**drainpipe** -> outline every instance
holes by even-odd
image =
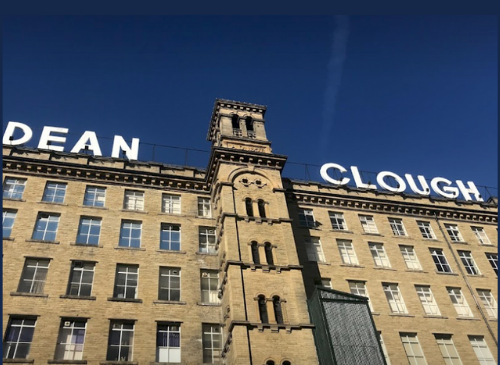
[[[488,322],[488,319],[484,313],[474,292],[472,287],[469,282],[460,262],[457,257],[453,249],[451,244],[448,240],[446,235],[441,225],[436,212],[434,212],[434,216],[440,230],[450,250],[454,260],[467,286],[480,313],[497,347],[498,347],[498,342],[496,336],[495,338],[495,333]]]

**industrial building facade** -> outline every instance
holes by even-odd
[[[387,364],[497,364],[497,234],[498,201],[471,202],[343,187],[283,178],[281,174],[287,157],[273,153],[265,132],[265,106],[217,99],[212,114],[208,136],[213,145],[207,169],[200,169],[3,145],[3,362],[46,364],[212,364],[293,365],[319,364],[317,324],[313,322],[309,307],[319,290],[345,293],[350,301],[366,298],[378,335],[377,351],[381,350]],[[347,319],[338,325],[349,326]]]

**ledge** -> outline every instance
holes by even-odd
[[[453,244],[465,245],[469,245],[469,243],[465,241],[454,241],[450,240],[450,243]]]
[[[209,256],[218,256],[218,255],[217,251],[216,253],[210,253],[200,252],[198,251],[194,254],[198,255]]]
[[[19,199],[13,198],[3,197],[3,200],[12,201],[24,202],[27,201],[23,199]],[[14,360],[12,359],[6,359],[9,360]],[[34,361],[33,359],[32,361]]]
[[[456,317],[457,320],[467,320],[478,321],[482,320],[480,318],[470,317]]]
[[[310,262],[314,262],[318,265],[324,265],[331,266],[331,263],[326,262],[314,261],[308,261]]]
[[[390,314],[389,315],[389,316],[400,317],[406,317],[413,318],[416,316],[407,314],[399,313],[392,313]]]
[[[217,307],[221,307],[223,305],[220,303],[209,303],[197,302],[196,304],[199,306]]]
[[[34,363],[34,359],[11,359],[3,358],[3,363]]]
[[[401,239],[399,238],[406,239],[410,239],[411,237],[407,235],[393,235],[392,238]]]
[[[70,246],[82,247],[99,248],[103,248],[103,245],[86,244],[82,243],[70,243]]]
[[[158,304],[175,305],[186,305],[186,302],[184,301],[178,301],[160,300],[155,300],[154,299],[153,304]]]
[[[61,206],[68,206],[68,204],[64,203],[51,202],[45,201],[40,201],[36,203],[41,204],[56,205]]]
[[[47,360],[47,363],[50,364],[87,364],[87,360]]]
[[[130,361],[103,361],[98,364],[102,365],[138,365],[138,362]]]
[[[423,318],[428,318],[443,319],[448,319],[448,317],[440,315],[424,315]]]
[[[330,232],[343,233],[354,234],[354,232],[349,230],[333,229],[333,228],[329,230]]]
[[[340,264],[341,267],[345,267],[358,268],[365,268],[365,266],[358,265],[354,264]]]
[[[123,250],[141,251],[145,251],[146,249],[147,248],[136,247],[138,248],[134,247],[127,247],[119,246],[115,246],[114,249]]]
[[[125,302],[138,303],[142,303],[143,301],[142,299],[124,298],[118,298],[111,297],[107,298],[108,301],[119,302]]]
[[[59,241],[52,241],[42,240],[30,239],[26,239],[25,242],[39,243],[50,244],[58,244],[61,242]]]
[[[385,236],[379,233],[362,233],[362,235],[375,236],[381,237],[385,237]]]
[[[482,243],[478,244],[478,246],[487,247],[493,247],[497,248],[498,246],[494,244],[480,244]]]
[[[33,297],[48,298],[48,295],[46,294],[27,293],[17,292],[11,292],[10,295],[12,296],[16,296]]]
[[[423,273],[427,273],[429,272],[419,269],[421,270],[417,269],[406,269],[405,272]]]
[[[201,219],[206,219],[215,220],[215,218],[211,216],[212,217],[209,217],[196,215],[193,217]]]
[[[374,315],[379,316],[380,314],[380,312],[371,312],[371,315]]]
[[[77,207],[85,208],[98,209],[105,210],[109,210],[109,208],[105,207],[94,206],[88,205],[80,205]]]
[[[155,251],[161,253],[180,254],[186,254],[186,251],[167,250],[163,249],[159,249]]]
[[[450,272],[443,272],[435,271],[436,274],[444,275],[459,276],[459,274],[458,273]]]
[[[422,237],[423,240],[429,242],[441,242],[441,241],[435,238],[424,238]]]
[[[143,214],[147,214],[150,212],[142,210],[126,209],[122,209],[119,211],[123,212],[127,212]]]
[[[87,300],[96,300],[96,297],[94,296],[86,296],[68,295],[60,295],[60,298],[65,299],[70,299]]]
[[[14,241],[15,239],[11,237],[3,237],[3,240],[6,241]]]
[[[373,269],[380,270],[396,271],[397,271],[397,270],[390,267],[382,267],[374,266]]]

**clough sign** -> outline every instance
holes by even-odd
[[[377,182],[380,187],[391,192],[404,192],[409,185],[410,190],[419,195],[425,196],[429,196],[431,191],[423,175],[418,175],[418,184],[411,174],[405,174],[405,180],[397,174],[387,171],[383,171],[377,174]],[[453,186],[450,180],[440,177],[436,177],[431,180],[430,185],[433,191],[439,195],[446,198],[453,199],[457,198],[460,191],[466,201],[476,200],[480,202],[484,201],[475,185],[472,181],[467,182],[467,188],[461,180],[456,180],[456,184],[458,188]],[[332,163],[327,163],[322,166],[320,172],[322,178],[326,181],[338,186],[345,185],[350,182],[350,178],[344,177],[340,180],[332,178],[329,174],[329,170],[337,170],[344,174],[348,170],[338,164]],[[360,174],[356,166],[351,166],[351,172],[355,183],[358,188],[373,189],[377,189],[376,185],[363,182]],[[387,184],[385,177],[392,177],[396,182],[399,187],[394,187]]]
[[[8,124],[3,137],[3,144],[10,145],[21,145],[31,140],[33,133],[30,127],[22,123],[10,121]],[[51,127],[45,126],[39,139],[38,148],[59,151],[64,151],[64,146],[58,145],[52,145],[53,142],[63,144],[66,142],[66,137],[62,136],[68,133],[68,128]],[[114,135],[111,157],[120,158],[120,151],[124,151],[128,160],[137,160],[139,148],[139,138],[133,138],[131,147],[127,144],[121,135]],[[82,150],[91,150],[94,156],[102,156],[101,149],[95,132],[91,131],[85,131],[70,151],[73,153],[78,153]],[[16,129],[23,133],[23,136],[17,139],[13,139]],[[54,136],[52,133],[60,134]]]

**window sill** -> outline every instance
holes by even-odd
[[[343,233],[354,234],[354,232],[349,230],[335,229],[331,229],[329,230],[330,232]]]
[[[390,316],[401,317],[406,317],[413,318],[416,316],[402,313],[392,313],[388,315]]]
[[[3,200],[12,201],[24,202],[27,200],[14,198],[3,197]],[[9,360],[15,360],[13,359],[6,359]]]
[[[470,317],[458,317],[455,319],[460,320],[465,320],[480,321],[480,318]]]
[[[209,303],[197,302],[197,305],[200,306],[206,306],[217,307],[221,307],[221,303]]]
[[[196,255],[212,256],[218,256],[218,253],[217,252],[213,253],[209,253],[201,252],[197,251],[199,252],[196,252]]]
[[[424,315],[423,318],[428,318],[443,319],[448,319],[448,317],[440,315]]]
[[[341,267],[345,267],[358,268],[365,268],[364,266],[353,264],[340,264]]]
[[[428,272],[421,269],[406,269],[405,272],[423,273],[428,273]]]
[[[488,321],[494,322],[498,322],[498,319],[496,318],[489,318]]]
[[[61,206],[68,206],[68,204],[55,202],[41,201],[36,203],[41,204],[56,205]]]
[[[425,241],[430,242],[440,242],[438,239],[434,238],[421,238]]]
[[[436,274],[444,275],[459,276],[459,274],[451,272],[443,272],[435,271]]]
[[[97,248],[103,248],[103,245],[86,244],[82,243],[70,243],[70,246],[82,247]]]
[[[163,249],[159,249],[155,251],[161,253],[180,254],[186,254],[186,251],[167,250]]]
[[[465,276],[470,277],[484,278],[486,277],[482,274],[475,275],[471,274],[468,274]]]
[[[364,233],[361,234],[364,235],[373,236],[384,237],[384,235],[377,233],[368,233],[364,232]]]
[[[48,360],[47,363],[50,364],[87,364],[87,360]]]
[[[48,298],[48,295],[46,294],[27,293],[17,292],[11,292],[10,295],[13,296],[33,297]]]
[[[331,266],[331,263],[326,262],[314,261],[309,261],[311,262],[315,262],[319,265],[324,265]]]
[[[380,315],[380,312],[371,312],[372,317],[373,315],[378,316]]]
[[[57,241],[42,240],[30,239],[26,239],[25,242],[41,243],[48,244],[58,244],[61,242]]]
[[[3,237],[3,240],[6,241],[14,241],[15,239],[11,237]]]
[[[375,266],[374,268],[373,266],[373,269],[378,270],[385,270],[392,271],[396,271],[398,270],[388,267],[379,267]]]
[[[497,245],[491,244],[480,244],[482,243],[478,244],[479,246],[488,247],[498,247]]]
[[[400,239],[400,238],[405,239],[409,239],[411,238],[407,235],[393,235],[393,238]]]
[[[115,246],[114,249],[123,250],[130,250],[141,251],[145,251],[146,249],[147,248],[135,247],[129,247]]]
[[[102,365],[138,365],[138,362],[130,361],[103,361],[98,364]]]
[[[153,304],[159,304],[176,305],[186,305],[186,302],[184,301],[178,301],[160,300],[155,300],[154,299]]]
[[[465,245],[469,245],[469,243],[465,241],[451,241],[451,244],[456,244]]]
[[[211,220],[215,219],[214,217],[210,216],[211,217],[205,216],[201,216],[197,215],[194,217],[201,219],[213,219]]]
[[[138,303],[142,303],[143,301],[142,299],[126,298],[118,298],[111,297],[107,298],[108,301],[119,302],[125,302]]]
[[[109,208],[105,207],[94,206],[88,205],[79,205],[80,208],[87,208],[94,209],[109,210]]]
[[[129,212],[133,213],[148,214],[148,211],[141,210],[129,209],[122,209],[121,212]]]
[[[65,299],[70,299],[87,300],[96,300],[96,297],[94,296],[86,296],[68,295],[60,295],[60,298]]]
[[[11,359],[3,358],[3,363],[34,363],[34,359]]]

